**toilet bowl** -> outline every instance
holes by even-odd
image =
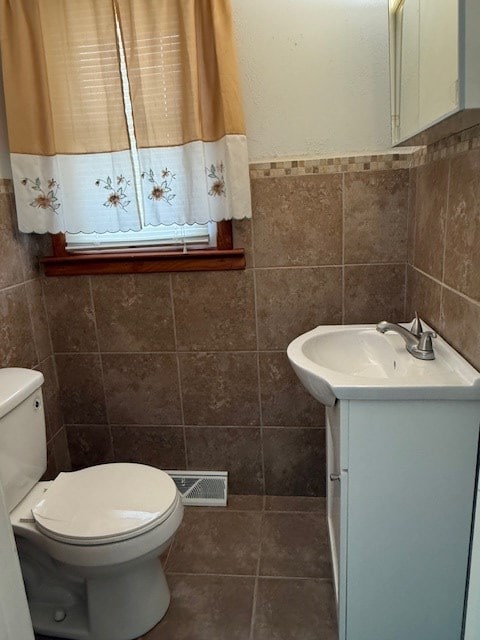
[[[164,471],[144,465],[129,463],[110,463],[60,475],[53,482],[39,482],[47,461],[38,461],[38,445],[44,446],[45,436],[39,438],[38,431],[45,428],[40,387],[44,379],[38,372],[16,369],[2,369],[0,373],[0,481],[5,491],[16,541],[33,624],[35,631],[50,636],[83,640],[131,640],[144,634],[162,618],[169,606],[170,594],[159,556],[167,549],[183,518],[183,504],[173,481]],[[12,372],[18,383],[1,385],[5,373]],[[27,390],[22,393],[17,390],[22,380]]]
[[[145,633],[163,617],[169,605],[169,592],[159,557],[168,546],[182,519],[183,509],[180,497],[171,478],[162,471],[144,465],[115,463],[92,467],[81,471],[61,474],[52,482],[38,482],[10,515],[19,553],[34,629],[40,633],[67,638],[86,638],[93,640],[129,640]]]

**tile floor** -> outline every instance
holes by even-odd
[[[163,557],[172,596],[171,606],[165,618],[140,640],[336,640],[336,618],[325,514],[325,501],[321,498],[244,496],[230,496],[228,508],[186,508],[183,522],[170,549]]]

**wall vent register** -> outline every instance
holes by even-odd
[[[182,497],[182,501],[184,505],[195,506],[226,506],[228,493],[228,472],[204,471],[191,471],[187,472],[179,471],[166,471],[172,478],[176,486]]]

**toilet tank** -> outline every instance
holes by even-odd
[[[23,499],[44,474],[47,465],[45,421],[41,388],[44,378],[40,372],[21,368],[0,368],[0,483],[3,488],[9,512]]]

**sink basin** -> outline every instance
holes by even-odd
[[[406,351],[405,343],[401,336],[392,332],[382,334],[376,331],[375,325],[332,325],[318,327],[300,336],[291,342],[287,350],[289,360],[299,378],[307,390],[318,400],[329,407],[338,399],[443,399],[447,400],[464,399],[480,399],[480,374],[440,337],[433,340],[435,360],[427,361],[418,360]]]

